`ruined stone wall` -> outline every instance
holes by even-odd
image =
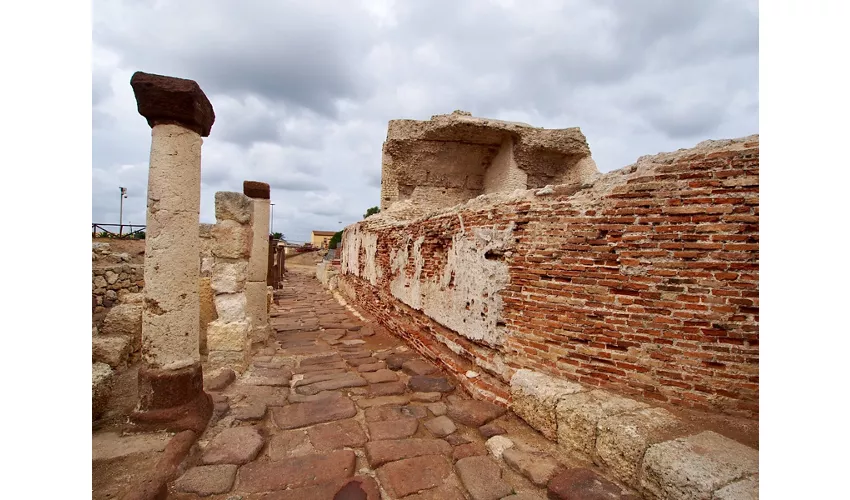
[[[409,341],[417,350],[461,375],[461,383],[482,399],[505,402],[510,399],[508,384],[515,370],[527,368],[553,376],[678,406],[751,417],[758,415],[758,178],[759,150],[757,136],[730,141],[707,141],[692,149],[641,158],[636,164],[600,177],[593,182],[482,196],[459,207],[412,221],[383,212],[344,230],[339,290],[378,318],[386,328]]]

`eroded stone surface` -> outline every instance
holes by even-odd
[[[240,491],[248,493],[256,493],[308,486],[318,485],[334,481],[338,481],[353,476],[356,458],[355,453],[351,450],[340,450],[328,453],[305,455],[285,460],[264,462],[256,461],[241,467],[238,473],[238,486]]]
[[[413,438],[409,439],[376,441],[366,443],[366,455],[372,467],[378,467],[386,463],[413,457],[429,455],[442,455],[447,456],[452,453],[452,447],[445,441],[437,439],[424,439]]]
[[[493,460],[485,456],[473,456],[458,460],[455,465],[460,479],[473,500],[498,500],[512,493],[512,487],[501,478],[502,470]]]
[[[494,419],[503,415],[508,410],[495,404],[484,401],[472,400],[461,400],[452,403],[448,406],[447,415],[454,421],[473,427],[479,427]]]
[[[193,467],[174,482],[174,489],[179,492],[195,493],[201,496],[206,496],[223,493],[230,491],[235,479],[238,466],[233,464],[225,464],[221,465],[212,465]]]
[[[429,455],[398,460],[380,467],[377,472],[378,477],[382,484],[394,498],[400,498],[415,493],[440,486],[452,473],[451,463],[445,456]]]
[[[283,407],[276,407],[272,409],[272,416],[275,423],[280,429],[292,429],[320,423],[353,417],[357,412],[354,403],[345,397],[332,398],[330,397],[316,401],[301,403],[296,403]]]
[[[710,498],[715,490],[741,478],[758,472],[758,451],[743,445],[711,431],[705,431],[698,434],[650,446],[646,452],[641,468],[641,487],[648,492],[660,498],[672,498],[691,499]]]
[[[543,454],[521,451],[515,448],[510,448],[503,451],[502,456],[505,462],[513,469],[528,478],[531,482],[537,486],[545,486],[549,481],[560,469],[560,464],[553,458]]]
[[[450,418],[444,415],[427,421],[424,424],[429,431],[437,437],[444,437],[456,431],[457,428]]]
[[[236,427],[224,430],[214,437],[205,450],[201,458],[202,463],[207,465],[226,464],[245,464],[254,459],[264,444],[264,440],[257,430],[251,427]]]
[[[609,500],[640,500],[637,496],[625,490],[591,470],[584,468],[576,468],[563,471],[552,478],[548,484],[548,499],[553,500],[574,500],[578,499]]]
[[[556,407],[557,429],[557,441],[560,446],[568,450],[579,452],[589,457],[593,457],[596,447],[597,423],[606,417],[647,408],[648,405],[631,399],[620,397],[602,390],[591,391],[562,396]]]
[[[556,407],[561,398],[582,391],[583,387],[578,384],[555,378],[541,373],[526,369],[519,369],[511,379],[511,410],[550,440],[557,441],[557,430]]]
[[[311,442],[317,451],[330,451],[344,448],[345,447],[361,447],[367,440],[365,433],[359,423],[353,420],[347,420],[343,421],[335,422],[315,426],[307,430]]]
[[[407,438],[413,435],[417,431],[419,423],[417,418],[411,416],[389,421],[371,422],[367,424],[371,441],[388,440],[393,440]]]

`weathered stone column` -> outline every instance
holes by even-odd
[[[144,303],[142,315],[142,366],[138,374],[139,402],[132,416],[133,422],[159,428],[204,430],[212,409],[210,398],[204,392],[199,350],[199,229],[201,155],[202,137],[208,136],[215,118],[212,105],[195,81],[138,72],[130,79],[140,113],[152,128],[152,138],[148,187],[146,242],[144,269]]]
[[[251,254],[248,267],[248,282],[246,286],[246,293],[248,300],[248,311],[252,321],[251,341],[256,343],[265,342],[269,336],[269,322],[267,288],[269,233],[270,211],[270,184],[254,181],[243,181],[243,191],[245,195],[253,199],[253,238]]]
[[[250,340],[251,322],[249,317],[246,290],[249,261],[252,249],[253,233],[251,225],[254,211],[252,200],[243,194],[234,192],[217,192],[215,196],[215,210],[217,222],[212,228],[212,252],[213,258],[211,286],[214,293],[214,303],[217,319],[207,324],[208,365],[216,368],[228,366],[238,372],[244,371],[247,367],[250,355]]]

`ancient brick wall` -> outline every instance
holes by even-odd
[[[396,334],[406,338],[416,349],[461,375],[472,369],[472,377],[461,376],[462,383],[481,398],[504,402],[509,399],[508,382],[516,369],[525,368],[639,397],[690,408],[751,417],[758,416],[758,136],[737,140],[700,143],[695,149],[641,158],[635,165],[601,176],[591,185],[567,185],[510,195],[485,196],[429,218],[407,221],[382,213],[345,230],[339,288]]]

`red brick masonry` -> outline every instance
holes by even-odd
[[[425,236],[421,252],[425,259],[422,281],[442,274],[453,235],[461,231],[458,212],[449,212],[400,227],[361,221],[358,230],[378,234],[376,260],[384,272],[375,285],[350,274],[340,276],[340,287],[395,334],[403,337],[423,353],[461,374],[470,369],[482,374],[465,382],[480,398],[509,401],[509,376],[515,369],[527,368],[582,383],[686,407],[749,417],[758,417],[758,373],[759,143],[755,142],[722,143],[656,158],[606,175],[590,189],[560,187],[552,194],[459,211],[466,231],[478,227],[503,229],[514,223],[512,251],[486,257],[503,260],[509,267],[510,283],[500,292],[504,306],[501,316],[508,338],[500,348],[473,343],[392,297],[390,252],[404,245],[405,238]],[[487,360],[502,359],[507,371],[483,370],[473,359]]]

